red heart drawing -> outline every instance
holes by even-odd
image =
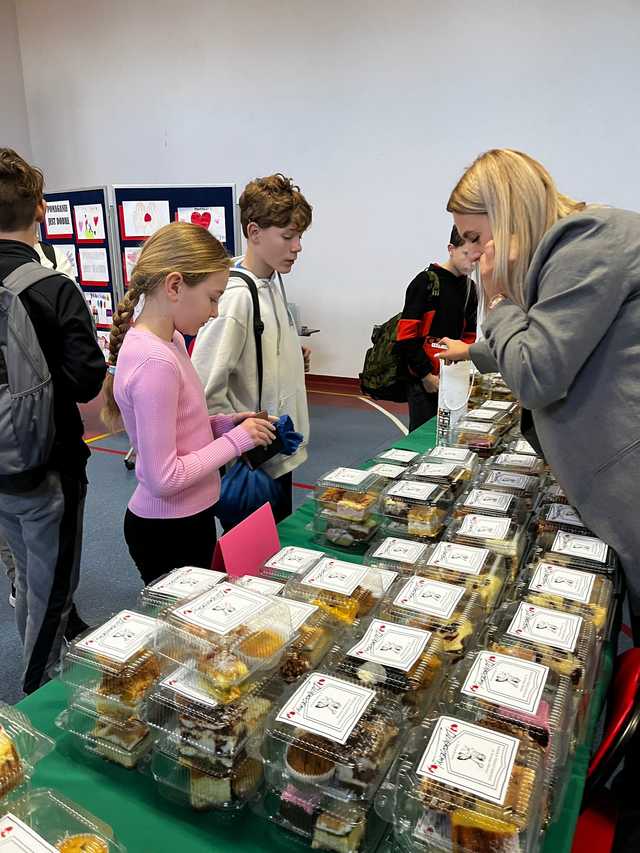
[[[210,225],[211,221],[211,215],[209,211],[206,211],[202,214],[194,210],[191,215],[191,223],[208,229]]]
[[[430,772],[434,772],[438,769],[438,765],[436,764],[432,764],[431,766],[430,764],[429,770]]]
[[[479,685],[477,684],[475,684],[471,686],[471,690],[475,691],[479,689]]]
[[[489,655],[489,660],[493,662],[497,661],[496,660],[496,656],[495,655],[491,655],[490,657]]]
[[[458,729],[458,725],[459,724],[455,723],[450,726],[451,731],[456,732]]]
[[[99,219],[99,217],[98,216],[94,216],[93,219],[94,225],[97,226]]]
[[[386,626],[383,624],[379,626],[379,630],[380,632],[384,632]]]
[[[148,212],[147,211],[144,215],[144,222],[147,223],[151,222],[152,218],[150,213]]]

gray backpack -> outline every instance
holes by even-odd
[[[34,488],[43,479],[55,436],[53,413],[53,398],[54,392],[50,371],[30,318],[19,296],[31,286],[51,276],[59,276],[58,272],[44,268],[38,262],[27,262],[19,267],[0,283],[0,491],[19,492]]]

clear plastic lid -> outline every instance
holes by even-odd
[[[464,418],[469,421],[480,421],[484,423],[492,424],[499,428],[502,432],[506,431],[513,422],[513,416],[507,411],[488,407],[484,402],[480,407],[469,410]]]
[[[529,513],[528,506],[524,500],[506,492],[494,491],[490,489],[480,489],[473,486],[460,496],[455,505],[453,511],[454,517],[477,513],[504,518],[511,518],[520,523],[524,522]]]
[[[378,454],[374,457],[374,461],[385,464],[390,463],[396,465],[400,465],[407,466],[414,463],[420,456],[418,452],[409,450],[392,448]]]
[[[473,483],[474,488],[486,489],[505,492],[523,498],[529,508],[533,507],[540,488],[540,477],[534,476],[492,468],[489,461],[478,474]]]
[[[614,550],[600,539],[594,536],[582,535],[562,530],[555,531],[551,530],[540,534],[536,541],[536,555],[547,561],[571,567],[584,569],[605,574],[614,574],[618,567],[618,561]]]
[[[287,581],[292,575],[303,574],[310,570],[325,554],[321,551],[295,546],[285,546],[266,561],[260,569],[259,574],[263,577]]]
[[[423,561],[429,550],[429,545],[413,540],[394,537],[377,537],[364,556],[364,564],[381,569],[386,569],[400,573],[414,573],[416,567]]]
[[[409,481],[438,483],[451,489],[453,495],[458,495],[471,479],[471,472],[466,467],[450,461],[441,461],[430,460],[421,462],[407,469],[404,478]]]
[[[454,429],[454,441],[457,446],[466,447],[474,451],[482,458],[487,458],[495,450],[501,439],[502,430],[493,424],[465,418],[459,422]]]
[[[499,654],[491,650],[484,649],[472,652],[450,670],[442,695],[442,700],[447,706],[447,712],[453,714],[462,708],[473,714],[481,708],[484,719],[495,721],[497,731],[518,730],[543,749],[549,778],[555,780],[562,771],[570,746],[570,734],[573,728],[575,709],[573,686],[567,677],[558,675],[547,666],[512,656]]]
[[[500,373],[488,373],[486,374],[480,374],[478,378],[480,387],[485,393],[488,399],[499,400],[506,400],[512,402],[516,402],[512,393]]]
[[[614,606],[613,599],[613,583],[605,576],[552,563],[535,558],[524,570],[520,578],[517,593],[533,603],[542,607],[555,608],[580,615],[592,621],[599,635],[603,634],[608,627]]]
[[[377,463],[368,469],[371,473],[375,473],[386,483],[400,479],[404,474],[406,470],[406,466],[393,463]]]
[[[0,851],[8,853],[126,853],[126,848],[115,838],[111,827],[75,803],[56,792],[45,789],[34,789],[11,802],[10,809],[0,820]]]
[[[479,456],[475,453],[467,448],[463,447],[451,447],[442,445],[438,445],[426,453],[422,458],[426,462],[453,462],[465,468],[471,472],[475,472],[479,465]]]
[[[597,653],[596,632],[593,623],[577,614],[539,606],[527,601],[519,601],[505,605],[495,612],[487,632],[488,648],[501,653],[514,655],[547,666],[558,674],[569,678],[575,688],[590,693],[597,668]]]
[[[133,714],[128,718],[117,719],[102,713],[96,708],[95,696],[78,691],[73,697],[67,708],[60,713],[55,721],[57,726],[75,737],[77,743],[83,750],[129,769],[135,767],[152,746],[153,738],[149,725]]]
[[[239,586],[256,592],[266,596],[273,595],[275,596],[281,593],[285,585],[285,581],[275,580],[271,578],[267,577],[248,575],[244,575],[232,581]]]
[[[519,414],[520,405],[516,402],[502,400],[488,399],[481,404],[480,408],[497,410],[516,418]]]
[[[344,624],[351,624],[357,619],[363,618],[373,611],[382,597],[384,590],[384,576],[375,568],[325,557],[302,578],[294,578],[289,581],[284,592],[285,597],[308,603],[317,607],[326,614]]]
[[[0,798],[4,798],[30,779],[37,763],[54,749],[55,742],[34,728],[26,715],[16,708],[0,702]]]
[[[381,619],[419,628],[436,633],[442,637],[444,642],[444,651],[456,656],[460,656],[473,641],[482,617],[482,609],[480,600],[477,594],[468,590],[465,586],[448,583],[428,577],[417,575],[409,579],[401,578],[395,581],[381,605],[377,615]]]
[[[352,520],[339,517],[332,511],[322,510],[313,516],[311,527],[314,542],[323,545],[337,546],[341,548],[359,550],[371,540],[380,528],[379,515],[372,513],[362,520]]]
[[[502,596],[507,572],[504,557],[494,553],[488,549],[460,544],[455,542],[441,542],[430,547],[423,562],[416,569],[416,574],[457,585],[463,585],[471,592],[476,592],[486,613],[490,611],[499,603]]]
[[[142,701],[153,684],[166,667],[162,654],[167,641],[166,629],[160,621],[149,616],[124,609],[101,626],[85,632],[72,642],[63,661],[60,676],[61,680],[72,687],[90,691],[104,699],[134,708]]]
[[[453,519],[447,528],[443,538],[447,541],[487,548],[497,554],[504,556],[513,578],[517,572],[525,549],[527,539],[525,526],[518,523],[512,519],[478,514],[469,514],[459,518]]]
[[[547,484],[540,495],[540,507],[551,503],[566,504],[570,504],[566,494],[559,484],[551,482]]]
[[[266,673],[278,666],[286,647],[294,633],[288,608],[275,597],[263,595],[231,583],[223,582],[207,592],[164,611],[162,619],[166,627],[167,640],[159,651],[164,658],[176,664],[187,664],[198,672],[203,688],[219,701],[228,702],[238,698],[255,678],[263,677]]]
[[[406,747],[407,760],[400,763],[394,820],[396,837],[404,851],[455,851],[459,853],[478,853],[485,850],[494,853],[533,853],[537,850],[543,812],[543,788],[544,768],[541,750],[517,730],[506,732],[495,728],[480,711],[472,714],[462,708],[453,715],[442,715],[426,721],[423,727],[415,728]]]
[[[545,533],[556,532],[560,530],[579,535],[587,535],[591,536],[594,534],[585,526],[577,512],[573,507],[565,503],[547,503],[539,508],[536,521],[539,536]]]
[[[510,453],[539,456],[537,452],[528,441],[521,437],[517,437],[510,441],[506,446],[506,451]]]
[[[306,675],[318,667],[333,644],[342,634],[346,627],[345,622],[336,618],[317,604],[291,599],[280,599],[290,608],[292,624],[297,633],[294,639],[288,647],[277,671],[282,679],[289,684]]]
[[[162,608],[210,589],[219,582],[226,579],[226,574],[208,569],[190,566],[184,566],[166,574],[142,590],[140,597],[141,608],[155,616]]]
[[[441,636],[433,632],[379,619],[373,619],[340,644],[335,646],[325,661],[324,667],[339,677],[346,676],[368,687],[375,687],[387,690],[401,701],[404,717],[417,722],[424,714],[429,703],[436,694],[445,670],[444,642]]]
[[[383,532],[389,535],[405,536],[422,539],[437,536],[443,528],[453,503],[453,496],[449,488],[436,483],[407,481],[403,480],[384,489],[380,499],[380,509],[383,514]]]
[[[491,469],[523,474],[527,476],[541,476],[544,472],[544,462],[536,456],[530,454],[506,452],[502,452],[492,458],[488,465]]]
[[[315,672],[286,692],[278,708],[268,719],[262,744],[262,755],[269,768],[268,780],[281,791],[289,784],[314,788],[318,791],[336,791],[343,800],[371,801],[398,747],[402,723],[399,703],[385,691],[365,686],[355,680],[322,672]]]
[[[377,474],[364,470],[349,468],[337,468],[320,478],[314,490],[314,498],[320,508],[333,513],[343,519],[360,521],[366,518],[375,508],[378,493],[383,482]]]

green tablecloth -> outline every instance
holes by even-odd
[[[287,847],[283,833],[277,833],[267,824],[247,811],[232,822],[211,814],[197,814],[175,807],[156,792],[153,782],[133,770],[129,771],[99,759],[83,759],[78,753],[70,738],[55,727],[54,719],[64,706],[66,699],[65,687],[55,680],[21,702],[20,706],[36,727],[57,740],[57,749],[38,765],[34,779],[36,786],[55,788],[111,825],[130,853],[221,853],[232,849],[241,853],[262,853]],[[558,819],[545,834],[543,853],[570,853],[588,765],[591,745],[612,669],[613,651],[610,643],[604,650],[600,673],[590,709],[591,717],[586,741],[578,747],[569,769],[570,777],[564,807]],[[311,506],[307,503],[278,527],[282,544],[309,546],[311,537],[305,528],[311,519]],[[434,445],[435,428],[432,422],[397,442],[396,447],[424,451]],[[328,553],[358,562],[360,557],[324,548]]]

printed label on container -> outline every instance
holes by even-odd
[[[580,559],[585,559],[604,564],[606,560],[608,545],[598,538],[573,534],[562,531],[558,531],[554,540],[551,551],[558,553],[565,554]]]
[[[464,502],[464,506],[480,509],[485,509],[506,512],[513,502],[513,495],[501,492],[495,492],[479,489],[472,489],[469,493]]]
[[[415,459],[419,454],[416,452],[405,450],[392,448],[380,454],[377,458],[393,461],[408,463]]]
[[[487,400],[481,404],[480,408],[494,409],[495,410],[506,411],[512,409],[514,405],[512,402],[507,401]]]
[[[373,555],[374,558],[382,559],[409,564],[414,564],[423,557],[427,549],[426,545],[398,538],[388,537],[377,548]]]
[[[188,667],[180,667],[164,678],[159,684],[160,687],[170,690],[198,703],[211,708],[217,707],[219,703],[208,693],[202,690],[194,683],[195,679],[194,671]]]
[[[460,431],[465,431],[480,433],[489,433],[494,430],[495,426],[491,423],[485,423],[481,421],[469,420],[463,420],[458,425]]]
[[[279,603],[284,604],[288,609],[290,614],[292,629],[294,631],[298,631],[301,625],[315,613],[319,608],[315,605],[309,604],[282,597],[279,599]]]
[[[435,548],[428,562],[431,565],[472,575],[479,575],[485,563],[490,552],[486,549],[449,542],[441,542]]]
[[[540,607],[526,602],[521,602],[506,632],[510,636],[570,652],[574,651],[583,621],[582,617],[577,615]]]
[[[501,453],[495,458],[495,463],[499,465],[529,469],[534,467],[537,463],[538,459],[534,456],[524,454],[512,453]]]
[[[411,669],[422,653],[431,636],[431,632],[374,619],[361,639],[346,654],[350,656],[377,663],[407,672]]]
[[[448,477],[452,475],[455,470],[456,466],[454,463],[421,463],[413,473],[417,476],[427,477],[425,478],[434,477]]]
[[[158,622],[154,619],[125,609],[103,625],[93,631],[83,639],[75,643],[74,649],[90,652],[95,655],[101,655],[119,663],[125,663],[144,647],[152,644],[154,635],[158,627]]]
[[[530,443],[523,439],[521,439],[516,441],[513,447],[515,452],[519,454],[531,455],[538,456],[535,450]]]
[[[423,483],[407,481],[402,481],[391,486],[386,493],[387,496],[391,496],[407,498],[415,500],[424,501],[428,500],[433,493],[438,489],[438,485],[431,483]]]
[[[596,576],[592,573],[571,569],[541,561],[538,566],[529,585],[529,589],[540,592],[545,592],[582,603],[589,603]]]
[[[240,578],[236,583],[244,588],[250,589],[263,595],[278,595],[284,587],[284,583],[248,575]]]
[[[468,413],[467,417],[469,420],[492,421],[496,421],[500,419],[500,412],[493,409],[480,407]]]
[[[396,479],[404,474],[406,469],[402,466],[381,463],[373,466],[369,469],[369,471],[387,479]]]
[[[497,471],[490,471],[485,481],[486,485],[495,485],[503,487],[514,488],[525,491],[532,489],[536,483],[536,478],[527,475],[516,473]]]
[[[465,516],[458,531],[459,534],[477,538],[503,540],[506,536],[509,530],[511,522],[509,518],[504,519],[474,514],[470,514]]]
[[[281,709],[276,718],[277,721],[326,737],[336,743],[345,744],[354,728],[376,695],[374,690],[349,683],[325,674],[316,672],[311,674]]]
[[[543,665],[488,651],[480,651],[461,689],[462,693],[472,697],[485,700],[500,706],[534,715],[537,713],[539,705],[549,673],[549,668]]]
[[[273,603],[270,599],[260,594],[233,584],[224,582],[190,602],[173,609],[174,616],[188,623],[220,635],[225,635],[253,617]]]
[[[356,486],[360,485],[370,477],[370,471],[341,467],[332,471],[322,479],[344,485],[351,485]]]
[[[452,615],[458,603],[465,593],[465,587],[459,586],[421,577],[412,577],[403,587],[393,603],[399,607],[449,620]]]
[[[264,565],[268,568],[277,569],[297,574],[305,572],[310,568],[323,556],[322,552],[294,546],[288,546],[283,548],[269,559]]]
[[[549,506],[546,516],[547,521],[562,524],[572,525],[571,526],[584,528],[585,526],[574,508],[565,504],[554,503]]]
[[[208,590],[227,577],[225,573],[197,567],[186,566],[174,570],[166,577],[146,587],[156,594],[180,600]]]
[[[517,738],[489,730],[451,717],[444,716],[439,718],[417,769],[418,775],[436,780],[499,805],[504,803],[519,745]]]
[[[0,821],[0,852],[5,853],[57,853],[58,848],[52,846],[32,829],[11,813],[7,813]]]
[[[473,458],[473,453],[466,448],[458,448],[454,447],[438,446],[430,451],[428,454],[429,457],[433,457],[439,459],[445,459],[460,462],[465,462],[472,458]]]
[[[361,584],[370,568],[365,566],[344,562],[327,557],[323,557],[319,562],[300,582],[304,585],[349,595]]]

